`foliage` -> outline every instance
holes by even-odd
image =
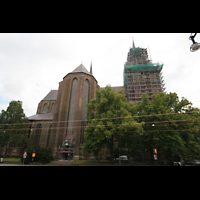
[[[2,146],[6,145],[6,149],[8,144],[11,146],[20,146],[27,145],[29,141],[28,138],[28,133],[29,123],[28,119],[23,112],[22,106],[22,102],[18,101],[11,101],[6,111],[2,110],[0,116],[0,142],[1,140],[0,146]]]
[[[113,156],[118,157],[119,154],[125,154],[131,157],[142,157],[142,153],[145,149],[149,153],[153,162],[153,148],[157,148],[159,160],[166,159],[173,161],[177,161],[181,157],[185,159],[196,159],[200,158],[200,134],[199,109],[192,107],[192,103],[185,98],[180,99],[176,93],[165,94],[167,93],[153,94],[152,97],[152,102],[150,102],[147,94],[142,94],[142,100],[136,104],[127,102],[126,98],[123,94],[123,90],[116,92],[110,87],[108,86],[100,91],[96,90],[96,99],[91,100],[87,106],[90,120],[86,129],[85,137],[87,142],[84,145],[82,152],[94,152],[96,156],[104,143],[109,147],[111,160],[113,160]],[[114,143],[117,144],[117,148],[113,150]]]
[[[32,153],[35,152],[36,154],[34,160],[34,162],[45,163],[46,163],[50,162],[53,158],[52,154],[52,150],[51,147],[44,147],[36,146],[36,148],[34,147],[28,146],[27,150],[26,148],[27,156],[25,160],[25,164],[27,164],[31,162],[32,162]],[[21,162],[23,162],[23,156],[21,156]]]
[[[109,145],[110,153],[110,160],[113,161],[114,157],[114,143],[122,141],[125,143],[131,138],[134,138],[143,133],[142,124],[135,121],[130,117],[132,116],[131,112],[134,112],[134,104],[128,103],[126,98],[124,95],[124,90],[120,90],[116,92],[110,86],[105,86],[107,87],[101,90],[102,91],[96,90],[96,99],[91,100],[89,104],[87,104],[88,111],[89,115],[89,122],[85,130],[85,136],[86,142],[83,147],[82,153],[89,152],[89,153],[93,152],[96,156],[100,150],[103,144]]]
[[[142,95],[142,101],[136,104],[136,109],[140,117],[138,122],[145,122],[145,125],[143,127],[144,133],[141,137],[142,141],[143,149],[147,149],[150,153],[152,159],[153,157],[153,153],[152,149],[157,147],[158,151],[158,159],[162,159],[177,160],[179,156],[186,159],[193,158],[200,158],[200,143],[198,138],[199,134],[199,112],[191,112],[194,111],[199,111],[199,109],[192,107],[192,103],[185,98],[182,98],[180,102],[176,93],[171,93],[167,94],[163,93],[160,94],[152,95],[153,102],[149,102],[147,93]]]

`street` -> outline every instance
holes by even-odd
[[[4,163],[0,164],[0,166],[27,166],[29,165],[25,165],[15,164],[7,164],[5,163],[3,164]]]

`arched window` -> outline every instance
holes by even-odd
[[[82,120],[85,120],[87,116],[87,107],[86,105],[89,101],[89,81],[86,79],[84,82],[83,97],[82,113]]]
[[[40,124],[38,124],[36,128],[35,139],[35,143],[34,141],[35,144],[33,145],[38,146],[39,145],[40,135],[41,135],[42,125]]]
[[[47,112],[47,103],[45,103],[43,108],[43,112]]]
[[[80,144],[84,144],[84,132],[85,128],[87,125],[86,116],[87,118],[87,108],[86,104],[89,103],[89,81],[86,79],[84,82],[83,97],[82,113],[81,129],[80,138]]]
[[[67,127],[67,135],[73,135],[74,131],[75,116],[77,96],[78,84],[78,79],[76,78],[74,78],[72,82],[71,94],[69,108],[68,126]]]
[[[49,145],[49,143],[51,131],[52,123],[49,127],[49,129],[48,134],[46,147],[50,146]]]
[[[55,112],[54,111],[55,104],[53,103],[51,107],[51,112]]]

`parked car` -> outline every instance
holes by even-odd
[[[185,163],[187,165],[192,165],[192,160],[186,160]]]
[[[185,164],[188,165],[200,165],[200,160],[195,159],[193,160],[186,160]]]
[[[129,162],[130,161],[126,155],[123,155],[118,158],[113,159],[117,162],[118,161],[125,162]]]
[[[197,159],[191,161],[192,165],[200,165],[200,160],[195,160]]]

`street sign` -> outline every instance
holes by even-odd
[[[157,155],[154,155],[154,160],[157,160]]]
[[[35,154],[37,153],[32,153],[32,157],[35,157]]]

